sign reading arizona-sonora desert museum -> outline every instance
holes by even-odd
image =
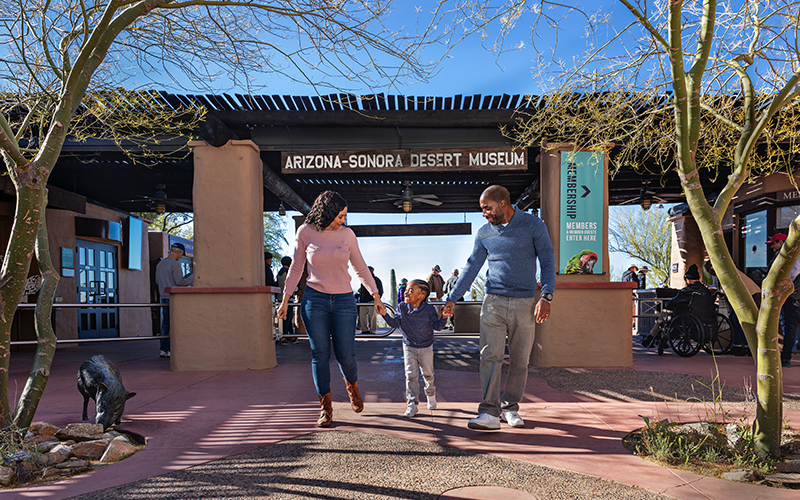
[[[559,253],[560,272],[564,274],[602,274],[602,260],[605,229],[603,225],[603,211],[605,174],[604,157],[601,153],[562,151],[561,155]]]
[[[425,171],[430,172],[468,170],[524,170],[528,168],[527,149],[501,148],[405,149],[373,150],[327,151],[301,151],[281,152],[281,172],[285,174],[356,173],[367,173],[405,171]]]

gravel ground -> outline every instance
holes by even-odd
[[[511,488],[528,492],[538,499],[603,500],[631,499],[642,500],[671,498],[637,488],[574,473],[433,444],[374,434],[340,431],[328,431],[310,434],[231,457],[118,487],[73,497],[81,500],[130,499],[153,499],[162,500],[185,499],[258,499],[263,498],[300,499],[318,498],[335,499],[435,499],[448,490],[459,487],[484,485]]]
[[[499,486],[525,491],[540,499],[660,499],[668,497],[605,480],[522,462],[426,443],[375,434],[331,430],[306,435],[235,456],[129,484],[74,497],[87,500],[104,499],[252,499],[269,498],[294,499],[324,498],[337,499],[436,499],[449,489],[468,486]],[[569,393],[631,401],[715,401],[711,378],[691,375],[627,370],[611,370],[529,367],[529,375],[543,379],[553,388]],[[451,346],[445,343],[436,349],[435,370],[478,371],[478,345]],[[753,393],[736,387],[723,387],[723,400],[729,404],[752,405]],[[785,394],[784,399],[786,408],[800,408],[800,395]]]

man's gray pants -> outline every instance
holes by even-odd
[[[480,376],[483,398],[478,409],[479,413],[486,413],[499,418],[503,410],[518,411],[528,377],[528,365],[535,335],[535,298],[516,298],[487,294],[482,305],[480,320]],[[508,337],[509,369],[505,383],[501,390],[501,375],[506,343]]]

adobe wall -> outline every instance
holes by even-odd
[[[79,214],[69,211],[48,209],[46,213],[48,228],[48,237],[53,265],[61,271],[61,247],[76,249],[75,217],[84,217],[117,222],[122,222],[124,215],[114,210],[87,203],[85,214]],[[150,264],[147,258],[149,251],[146,225],[143,225],[142,244],[142,270],[127,270],[123,264],[121,243],[112,241],[89,238],[84,239],[117,246],[118,292],[118,302],[123,303],[150,303]],[[121,337],[151,336],[153,332],[149,308],[119,308],[119,329]],[[59,339],[71,339],[78,338],[78,309],[58,309],[56,313],[56,334]],[[71,277],[61,276],[56,292],[57,302],[70,303],[77,303],[77,276]]]

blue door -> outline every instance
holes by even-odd
[[[96,338],[110,338],[119,337],[119,312],[117,308],[103,307],[92,307],[92,304],[111,304],[118,303],[117,246],[83,240],[76,240],[77,252],[77,264],[78,302],[87,306],[78,309],[78,322],[79,338],[91,339]]]

